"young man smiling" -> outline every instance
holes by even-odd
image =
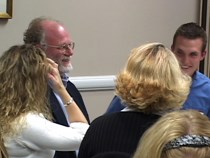
[[[199,72],[198,70],[200,63],[205,57],[207,52],[206,51],[207,37],[206,33],[203,28],[198,25],[198,24],[192,22],[181,25],[175,32],[173,39],[173,42],[171,48],[174,53],[179,61],[181,69],[184,70],[182,71],[192,77],[192,81],[191,90],[187,100],[186,101],[183,108],[186,109],[194,109],[199,111],[210,117],[210,79],[206,76]]]
[[[180,64],[180,66],[184,73],[185,73],[192,77],[192,81],[191,90],[189,95],[186,101],[183,106],[183,109],[194,109],[199,111],[203,113],[209,117],[210,119],[210,79],[206,76],[198,71],[200,63],[205,57],[207,52],[206,53],[207,36],[205,31],[202,27],[197,24],[193,22],[189,22],[182,25],[177,29],[174,35],[172,44],[171,49],[173,51],[177,58]],[[109,106],[106,113],[110,113],[119,111],[123,109],[126,105],[125,104],[124,106],[119,97],[115,96]]]

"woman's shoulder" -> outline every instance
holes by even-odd
[[[30,121],[36,120],[37,121],[42,120],[46,120],[43,114],[39,113],[31,112],[27,113],[23,118],[24,119],[25,118],[27,122]]]
[[[96,128],[100,126],[104,128],[107,128],[105,127],[113,125],[124,122],[124,124],[132,122],[143,122],[147,121],[152,122],[150,121],[155,121],[160,117],[159,115],[151,114],[146,114],[142,112],[134,111],[124,111],[120,112],[117,112],[108,114],[104,114],[104,115],[98,117],[91,122],[90,126],[92,127],[96,127]]]

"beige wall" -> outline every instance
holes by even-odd
[[[199,22],[199,0],[58,0],[13,0],[13,18],[9,20],[0,20],[0,39],[1,43],[0,50],[0,54],[10,46],[14,44],[22,43],[22,35],[28,24],[31,19],[38,16],[50,16],[58,19],[64,22],[71,32],[76,44],[75,54],[73,59],[74,69],[71,75],[74,76],[87,76],[114,75],[122,68],[131,49],[143,43],[148,42],[158,41],[163,43],[169,47],[172,40],[172,36],[175,30],[180,24],[191,21]],[[114,91],[105,91],[99,92],[95,91],[93,92],[82,92],[90,114],[91,120],[104,112],[112,97]]]

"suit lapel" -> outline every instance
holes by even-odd
[[[66,119],[65,115],[61,107],[61,106],[52,90],[51,88],[50,90],[50,103],[52,110],[54,118],[55,119],[54,122],[65,126],[69,126]]]

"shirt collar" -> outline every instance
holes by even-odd
[[[197,80],[198,78],[198,71],[197,71],[193,74],[192,79],[193,80]]]
[[[67,87],[67,83],[69,80],[69,76],[67,74],[63,74],[62,76],[61,74],[61,78],[65,87]]]

